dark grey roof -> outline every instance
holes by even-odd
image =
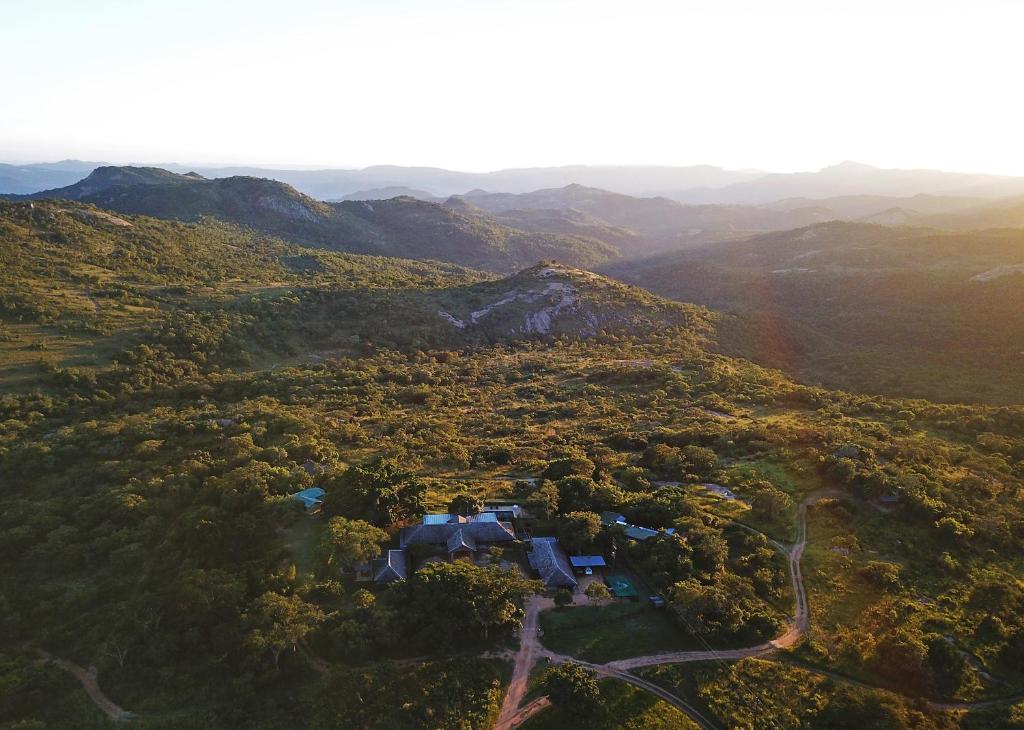
[[[463,528],[459,527],[452,534],[448,540],[447,547],[449,553],[455,552],[461,549],[467,549],[475,553],[477,548],[476,543],[472,536]]]
[[[577,583],[565,554],[560,547],[556,538],[546,537],[533,538],[532,550],[527,557],[531,566],[538,574],[548,588],[575,588]]]
[[[493,519],[493,515],[477,515],[469,517],[450,516],[446,522],[434,522],[435,515],[427,515],[423,524],[403,528],[400,534],[400,543],[403,548],[410,545],[423,544],[445,545],[457,531],[462,530],[464,535],[479,543],[491,543],[511,541],[515,539],[514,529],[510,523],[504,523]]]
[[[315,476],[325,471],[327,467],[311,460],[307,460],[299,467],[307,472],[311,476]]]
[[[387,551],[381,557],[371,561],[371,571],[374,582],[381,583],[407,579],[407,562],[404,550],[392,549]]]

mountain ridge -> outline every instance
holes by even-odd
[[[4,196],[18,200],[65,199],[87,202],[120,213],[135,213],[175,220],[197,220],[206,216],[245,226],[298,243],[351,252],[445,261],[506,273],[546,258],[558,258],[571,264],[594,265],[618,256],[616,248],[597,239],[578,235],[524,231],[460,213],[435,203],[402,196],[381,201],[320,202],[279,181],[252,177],[205,178],[197,174],[177,174],[158,168],[126,168],[102,167],[72,186],[21,196]]]

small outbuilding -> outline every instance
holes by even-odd
[[[601,569],[606,567],[606,562],[602,555],[578,555],[576,556],[570,556],[569,560],[572,567],[577,574],[593,575],[595,569]]]
[[[601,522],[604,527],[617,527],[622,529],[626,537],[638,541],[643,541],[662,534],[672,535],[675,531],[674,528],[668,528],[664,530],[659,530],[647,527],[639,526],[629,523],[624,515],[618,513],[605,511],[601,513]]]
[[[299,501],[304,505],[307,515],[313,516],[317,515],[322,511],[324,498],[326,494],[325,490],[319,487],[312,487],[300,491],[292,495],[291,498]]]

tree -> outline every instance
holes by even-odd
[[[566,588],[561,588],[556,591],[554,595],[554,601],[557,607],[561,608],[573,604],[574,598],[572,591]]]
[[[464,492],[456,495],[452,498],[448,505],[448,509],[451,514],[464,515],[472,515],[480,513],[483,508],[483,501],[477,496]]]
[[[860,575],[870,583],[885,590],[898,588],[900,584],[901,569],[899,565],[883,561],[868,561],[860,570]]]
[[[567,476],[557,481],[559,511],[563,513],[592,509],[593,497],[598,485],[588,476]]]
[[[631,553],[642,565],[658,586],[666,586],[678,581],[692,577],[694,572],[693,557],[693,550],[680,536],[663,533],[633,546]]]
[[[974,530],[952,517],[947,516],[941,518],[934,523],[942,539],[948,543],[954,543],[966,541],[974,536]]]
[[[685,541],[692,551],[691,560],[696,569],[708,575],[715,575],[724,570],[726,560],[728,556],[728,544],[722,536],[720,531],[703,525],[693,525],[686,528],[684,537]]]
[[[945,697],[954,697],[959,693],[969,674],[969,665],[951,639],[939,634],[930,634],[923,637],[927,648],[927,659],[938,690]]]
[[[663,443],[651,444],[641,456],[640,464],[648,468],[654,474],[664,479],[680,480],[685,474],[685,470],[687,465],[680,449]]]
[[[720,586],[706,586],[692,578],[675,584],[669,590],[668,601],[672,610],[687,630],[697,634],[721,638],[734,636],[741,627],[744,616],[740,605],[732,600]]]
[[[917,631],[909,628],[905,628],[881,635],[874,648],[873,664],[880,675],[886,678],[906,693],[921,694],[929,692],[934,685],[934,680],[928,660],[929,649]]]
[[[549,464],[541,475],[542,479],[556,481],[569,476],[583,476],[589,478],[593,478],[596,468],[595,464],[588,458],[580,454],[574,456],[557,459],[549,463]]]
[[[859,688],[849,688],[839,684],[829,700],[813,719],[811,726],[825,730],[862,730],[867,727],[876,730],[908,730],[913,727],[923,727],[922,723],[914,723],[913,719],[904,717],[901,709],[888,699],[882,699]]]
[[[680,456],[688,477],[700,479],[709,477],[718,465],[718,455],[709,448],[693,445],[684,446]]]
[[[366,589],[359,589],[352,594],[352,603],[357,609],[364,610],[370,609],[375,605],[376,597],[373,593]]]
[[[713,585],[705,585],[694,579],[679,581],[668,590],[667,597],[670,611],[688,631],[722,640],[733,640],[740,639],[752,641],[764,640],[778,631],[782,624],[778,617],[766,611],[763,603],[757,599],[750,583],[739,576],[727,573],[719,577]]]
[[[548,670],[543,681],[543,689],[553,704],[578,715],[593,716],[600,706],[600,690],[594,672],[571,661]]]
[[[279,669],[279,656],[285,648],[294,648],[300,640],[311,632],[326,616],[317,606],[306,602],[296,595],[286,596],[268,591],[259,597],[246,616],[251,628],[248,637],[248,645],[258,651],[269,651],[273,657],[275,669]]]
[[[343,569],[350,569],[368,562],[382,554],[381,544],[390,538],[385,531],[365,521],[349,519],[339,516],[330,519],[318,548],[318,552],[323,564],[327,566],[337,566]]]
[[[582,553],[589,549],[601,530],[600,516],[593,512],[585,512],[580,511],[567,514],[562,520],[558,527],[558,538],[567,552]]]
[[[556,485],[549,481],[542,481],[536,491],[531,495],[527,501],[527,506],[531,513],[543,518],[547,519],[557,514],[559,507],[559,491]]]
[[[656,493],[639,495],[632,501],[626,509],[629,517],[637,524],[656,528],[673,526],[681,517],[695,516],[697,512],[691,502],[691,498],[684,487],[676,486],[668,486],[658,489]]]
[[[325,488],[327,492],[327,507],[330,512],[368,521],[381,527],[420,517],[425,511],[424,500],[427,486],[412,475],[401,470],[394,462],[384,459],[378,459],[367,465],[349,467],[339,476],[327,481]]]
[[[765,480],[748,481],[741,485],[742,490],[750,495],[752,507],[756,513],[769,518],[773,518],[782,513],[792,508],[793,502],[790,496]]]
[[[615,475],[617,479],[624,487],[627,491],[634,492],[649,492],[652,488],[651,484],[644,469],[636,466],[627,466],[618,470]]]
[[[602,582],[595,580],[588,585],[584,592],[591,600],[603,600],[611,598],[611,593],[607,586]]]
[[[435,646],[451,646],[470,638],[485,639],[499,631],[509,631],[519,626],[523,614],[521,603],[528,594],[539,592],[543,587],[540,582],[525,579],[521,574],[494,566],[479,567],[465,561],[453,563],[429,563],[417,571],[406,581],[392,587],[395,603],[404,607],[403,617],[408,631],[413,637]]]

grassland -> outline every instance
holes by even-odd
[[[698,642],[681,630],[664,611],[651,607],[642,596],[640,601],[618,601],[604,606],[578,606],[541,613],[544,645],[553,651],[597,663],[646,654],[673,651],[699,647]]]
[[[552,707],[536,715],[521,726],[525,730],[557,730],[584,725],[596,729],[614,728],[618,730],[695,730],[699,726],[678,709],[637,688],[614,679],[600,681],[602,704],[599,716],[585,719],[571,708]]]

